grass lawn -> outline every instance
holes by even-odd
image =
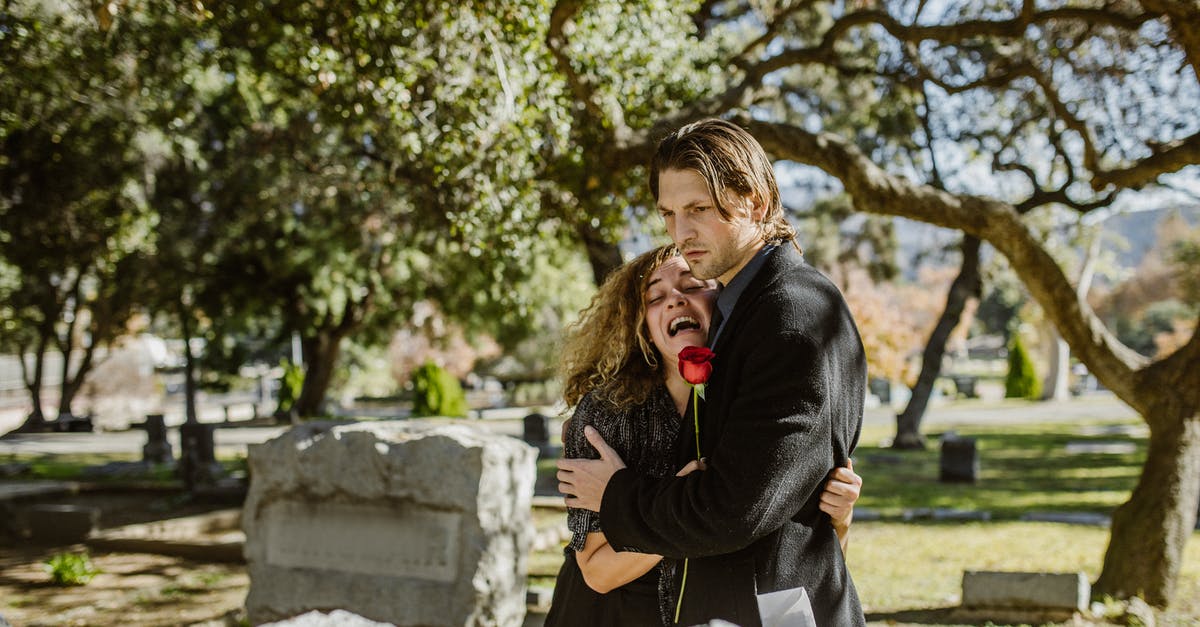
[[[980,458],[980,478],[976,484],[947,484],[938,482],[940,431],[927,432],[930,447],[923,451],[899,451],[877,445],[893,434],[893,426],[866,428],[854,457],[855,471],[864,477],[864,491],[858,505],[876,510],[885,518],[901,516],[907,508],[946,508],[990,511],[994,520],[1015,519],[1032,510],[1107,513],[1127,499],[1138,478],[1145,455],[1146,439],[1142,422],[1123,423],[1071,423],[961,426],[954,429],[961,436],[975,438]],[[1067,454],[1067,443],[1132,443],[1133,452]],[[1125,428],[1135,433],[1098,434],[1094,433]]]
[[[165,487],[181,485],[173,467],[168,465],[154,465],[120,474],[95,474],[88,471],[92,468],[113,462],[141,462],[141,455],[110,453],[73,453],[68,455],[50,454],[11,454],[0,456],[0,463],[13,464],[29,464],[28,470],[14,477],[16,479],[58,480],[63,481],[81,481],[118,484],[134,481],[144,484],[160,484]],[[228,473],[245,472],[246,462],[244,457],[218,456],[217,460]]]
[[[1018,521],[1022,514],[1033,511],[1109,513],[1127,499],[1139,475],[1147,444],[1144,424],[1134,421],[1115,423],[1080,422],[1044,424],[975,425],[954,427],[959,436],[976,438],[981,461],[980,480],[975,484],[945,484],[938,482],[940,431],[931,431],[928,451],[898,451],[878,445],[894,434],[891,425],[877,425],[865,429],[855,456],[855,469],[866,482],[858,506],[878,511],[882,520],[855,522],[847,558],[865,608],[873,625],[946,624],[945,612],[959,604],[963,570],[1082,572],[1092,581],[1099,575],[1109,533],[1104,527]],[[1159,616],[1160,625],[1200,625],[1200,531],[1189,542],[1172,610]],[[938,508],[990,511],[992,522],[903,522],[905,509]],[[550,551],[535,555],[530,565],[533,585],[551,585],[562,556]],[[1132,443],[1132,452],[1067,454],[1067,443]],[[553,472],[553,463],[539,462],[539,472]]]

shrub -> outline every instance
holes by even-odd
[[[100,572],[92,563],[88,554],[84,553],[58,553],[49,558],[44,565],[46,571],[50,576],[53,583],[62,586],[75,586],[84,585]]]
[[[304,371],[302,366],[285,359],[281,361],[282,372],[278,394],[278,412],[288,412],[298,399],[303,388],[304,376]]]
[[[458,380],[446,370],[429,361],[417,368],[413,375],[414,391],[414,416],[434,416],[465,417],[468,409],[464,393]]]
[[[1037,401],[1041,396],[1041,382],[1035,370],[1034,365],[1020,337],[1019,333],[1015,333],[1008,354],[1008,371],[1005,381],[1005,397],[1010,398],[1024,398]]]

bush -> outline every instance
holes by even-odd
[[[446,370],[431,362],[427,362],[415,370],[413,375],[414,391],[414,416],[432,416],[465,417],[468,409],[464,392],[458,380]]]
[[[302,366],[285,359],[281,361],[282,372],[278,394],[278,412],[288,412],[298,399],[303,388],[304,376],[304,371]]]
[[[1035,370],[1034,365],[1028,354],[1018,333],[1014,333],[1012,342],[1008,354],[1008,371],[1005,381],[1006,398],[1024,398],[1037,401],[1041,396],[1041,382]]]
[[[84,553],[59,553],[49,558],[44,565],[46,571],[50,576],[53,583],[62,586],[75,586],[84,585],[100,572],[92,563],[88,554]]]

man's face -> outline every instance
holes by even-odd
[[[658,209],[665,222],[666,229],[697,279],[717,279],[726,285],[753,256],[762,242],[761,232],[757,224],[765,211],[750,199],[732,192],[727,193],[723,203],[730,215],[729,222],[722,218],[710,193],[704,178],[697,171],[671,169],[660,172]]]

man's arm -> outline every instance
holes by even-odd
[[[745,349],[740,379],[716,448],[706,452],[709,470],[680,479],[653,480],[622,469],[614,472],[602,493],[600,515],[609,540],[616,548],[631,548],[676,557],[733,553],[780,527],[799,512],[802,519],[817,521],[819,502],[817,494],[831,468],[844,462],[852,445],[839,436],[853,430],[832,422],[859,418],[855,416],[829,416],[830,395],[839,394],[842,377],[866,377],[853,355],[838,355],[832,345],[795,334],[781,336],[764,334]]]

